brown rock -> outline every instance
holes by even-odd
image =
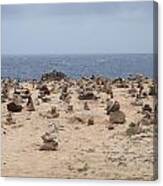
[[[120,105],[118,101],[116,101],[113,99],[109,99],[109,101],[108,101],[106,110],[108,115],[111,113],[109,112],[114,112],[119,110],[120,109]]]
[[[125,121],[126,116],[125,115],[122,111],[114,111],[116,112],[111,112],[110,115],[110,122],[112,123],[123,124]]]
[[[90,109],[87,102],[84,102],[84,110],[90,110]]]
[[[28,99],[28,101],[26,105],[26,110],[29,111],[35,111],[34,104],[31,96],[29,96]]]
[[[20,105],[15,104],[17,103],[11,102],[7,104],[7,110],[11,112],[21,112],[23,107]]]
[[[42,145],[41,146],[39,150],[42,151],[54,151],[58,150],[58,142],[47,142],[49,143],[45,143]]]
[[[94,125],[94,118],[92,117],[88,119],[88,123],[87,124],[88,126],[93,125]]]

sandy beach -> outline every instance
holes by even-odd
[[[8,85],[7,97],[3,99],[1,106],[2,114],[2,176],[9,176],[67,178],[104,179],[122,179],[153,180],[157,178],[157,174],[154,164],[156,164],[156,143],[157,136],[156,131],[157,125],[154,116],[156,96],[149,93],[150,89],[153,85],[153,80],[142,76],[132,79],[125,79],[104,80],[109,84],[109,88],[106,88],[103,78],[91,77],[93,78],[82,78],[79,80],[62,78],[58,80],[52,78],[43,80],[39,82],[22,81],[15,86],[14,81],[8,82],[5,79],[2,83],[2,91],[5,83]],[[45,141],[41,138],[49,128],[49,124],[54,124],[57,130],[54,132],[57,145],[55,149],[41,149]],[[13,95],[16,94],[22,98],[15,103],[22,106],[21,112],[9,112],[7,104],[14,102]],[[34,109],[30,111],[26,109],[28,97],[24,99],[22,95],[23,90],[28,90],[32,99]],[[119,110],[124,113],[125,117],[123,121],[119,122],[115,121],[118,117],[111,119],[113,113],[119,112]],[[39,97],[41,88],[37,86],[45,85],[49,91],[49,95],[44,95]],[[112,103],[117,103],[121,106],[114,112],[110,106],[109,100],[114,100]],[[80,97],[81,91],[91,92],[92,97]],[[139,85],[140,81],[143,86],[143,90],[141,93]],[[52,113],[52,108],[55,108],[55,114]],[[135,89],[135,95],[130,91]],[[63,85],[68,86],[65,91]],[[63,96],[66,91],[66,96],[62,97]],[[11,116],[10,120],[6,119]]]

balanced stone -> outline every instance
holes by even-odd
[[[113,99],[109,99],[108,103],[107,104],[107,109],[106,107],[107,115],[108,115],[112,112],[118,111],[120,109],[120,105],[119,102]]]
[[[53,123],[49,125],[49,130],[43,135],[41,137],[43,141],[43,146],[42,144],[39,150],[53,151],[58,150],[58,138],[57,134],[58,130],[55,124],[53,124]]]
[[[88,123],[87,124],[88,126],[93,125],[94,125],[94,118],[92,117],[88,119]]]
[[[31,96],[29,96],[28,99],[28,101],[26,105],[26,110],[29,111],[35,111],[34,104]]]
[[[84,102],[84,110],[90,110],[89,105],[88,107],[88,102]]]

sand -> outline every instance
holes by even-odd
[[[140,112],[142,108],[141,106],[134,106],[130,103],[135,99],[128,94],[128,88],[118,88],[113,85],[114,99],[119,101],[121,110],[126,114],[126,122],[123,124],[113,124],[114,128],[113,130],[108,130],[110,116],[106,114],[106,101],[107,95],[101,92],[97,95],[101,98],[97,100],[87,100],[90,110],[83,110],[85,100],[78,100],[77,86],[73,86],[70,88],[71,92],[71,103],[73,106],[73,112],[67,112],[67,103],[59,99],[60,93],[59,91],[49,95],[50,101],[39,105],[35,105],[35,111],[31,112],[27,111],[24,109],[18,113],[12,113],[12,118],[17,123],[10,125],[5,125],[6,117],[8,111],[6,106],[8,102],[2,103],[2,172],[2,176],[42,177],[63,178],[105,179],[121,179],[154,180],[157,176],[154,164],[156,164],[155,156],[156,156],[154,132],[154,123],[146,127],[146,132],[130,136],[125,133],[128,128],[130,123],[139,121],[144,115]],[[56,124],[59,129],[58,135],[59,141],[58,151],[40,151],[39,148],[43,143],[41,136],[47,131],[49,123],[51,122]],[[59,113],[59,117],[55,118],[48,118],[43,116],[42,114],[46,114],[51,108],[51,106],[56,106],[57,110]],[[30,83],[26,82],[22,82],[22,86],[30,88],[33,100],[37,97],[38,90],[32,89]],[[144,103],[148,104],[153,108],[154,96],[148,96],[142,100]],[[92,116],[94,120],[94,125],[87,125],[87,121]],[[78,121],[75,117],[82,118],[83,122]],[[149,83],[145,85],[146,89],[151,82],[149,79]],[[47,87],[51,87],[49,83]]]

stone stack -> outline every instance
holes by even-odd
[[[55,124],[51,124],[49,127],[49,130],[42,136],[41,137],[43,141],[43,143],[40,148],[39,150],[44,151],[54,151],[58,150],[58,129]]]
[[[26,110],[29,111],[35,111],[35,109],[33,101],[31,96],[29,96],[28,99],[28,101],[26,105]]]
[[[11,112],[8,112],[7,117],[6,115],[6,120],[5,124],[8,125],[16,124],[15,123],[13,120]]]

